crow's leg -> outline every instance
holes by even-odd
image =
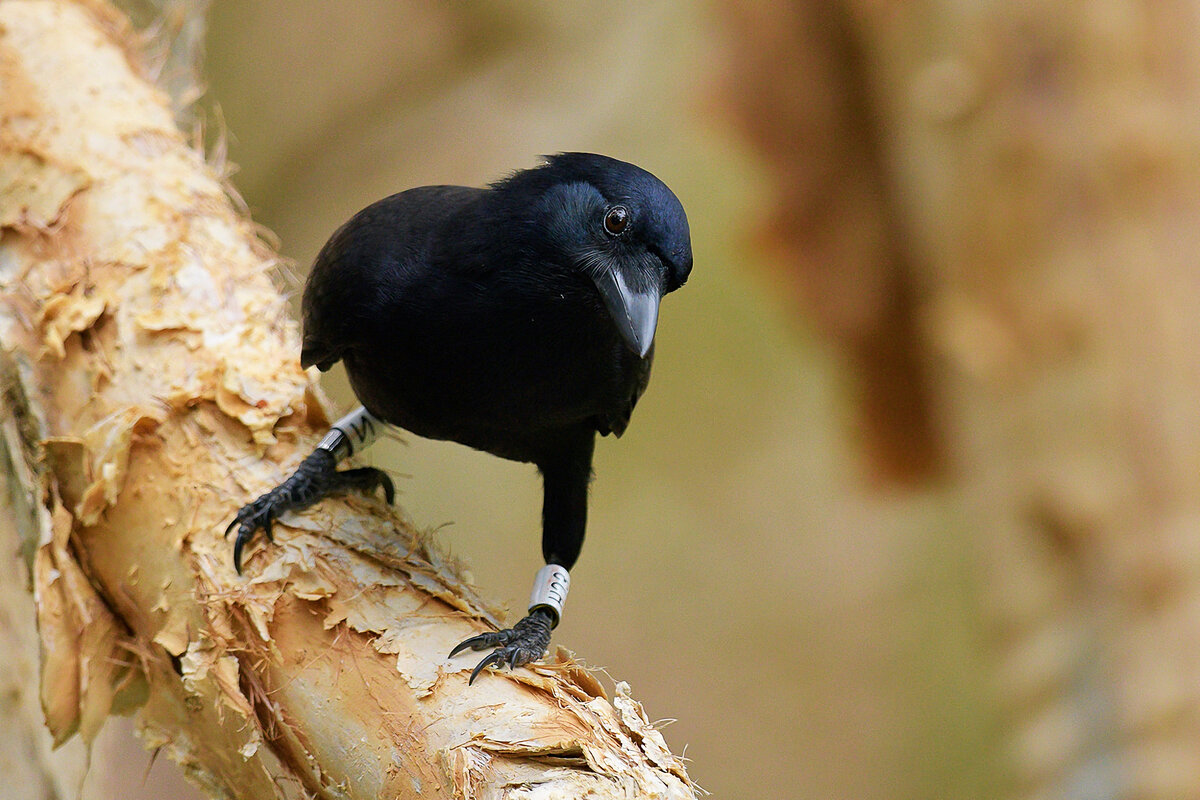
[[[489,665],[519,667],[541,658],[546,653],[551,637],[551,631],[558,624],[569,585],[569,572],[559,565],[548,565],[540,570],[535,581],[528,615],[516,623],[513,628],[481,634],[463,641],[452,650],[448,657],[452,657],[469,648],[476,651],[494,648],[493,652],[480,661],[470,674],[469,685]]]
[[[513,628],[479,635],[462,642],[450,653],[451,657],[468,648],[475,650],[497,648],[475,667],[470,677],[470,683],[487,667],[491,665],[517,667],[541,658],[548,648],[552,630],[560,620],[570,581],[569,570],[578,559],[584,538],[587,513],[587,490],[590,479],[594,440],[594,432],[586,431],[564,442],[560,451],[540,464],[544,479],[543,532],[543,553],[546,563],[535,579],[527,616],[520,620]]]
[[[241,556],[246,545],[251,542],[258,529],[262,528],[268,540],[272,540],[272,522],[286,511],[307,508],[327,496],[356,490],[368,493],[381,487],[389,504],[394,501],[394,489],[390,476],[376,468],[360,468],[343,471],[336,471],[336,464],[341,460],[370,445],[383,430],[384,424],[360,407],[337,422],[316,448],[283,483],[241,508],[225,532],[226,537],[236,527],[233,557],[235,569],[241,574]]]

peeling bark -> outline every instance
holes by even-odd
[[[0,1],[0,328],[4,441],[19,533],[33,578],[42,650],[42,705],[54,739],[93,738],[108,714],[135,707],[144,741],[174,757],[197,784],[220,797],[663,797],[695,797],[686,772],[621,683],[611,703],[594,677],[561,649],[548,662],[466,686],[469,660],[446,661],[451,646],[497,621],[437,550],[385,504],[366,498],[335,499],[276,525],[276,546],[251,548],[245,578],[235,575],[222,531],[238,505],[280,481],[315,443],[328,423],[326,403],[298,363],[298,330],[267,274],[277,259],[235,209],[217,171],[183,141],[165,95],[146,81],[123,18],[102,2]]]

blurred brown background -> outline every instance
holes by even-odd
[[[554,639],[630,683],[651,717],[675,717],[666,739],[692,760],[692,777],[716,796],[782,798],[1200,797],[1200,435],[1193,401],[1197,393],[1197,212],[1200,209],[1200,9],[1193,3],[213,2],[210,13],[207,108],[227,129],[233,179],[258,221],[275,231],[301,277],[327,235],[357,209],[391,192],[428,182],[480,184],[536,162],[537,154],[573,149],[603,152],[641,165],[665,179],[688,208],[696,269],[690,284],[663,303],[654,378],[626,437],[598,445],[589,539],[576,571],[568,615]],[[540,484],[533,470],[456,446],[410,439],[377,447],[372,459],[399,475],[400,504],[465,562],[486,593],[520,611],[530,578],[539,565]],[[184,795],[162,764],[143,782],[117,722],[93,762],[123,758],[128,774],[94,772],[84,797]],[[344,404],[352,401],[336,370],[326,385]]]

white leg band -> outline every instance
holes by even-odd
[[[339,461],[352,455],[356,452],[368,448],[386,429],[386,424],[369,413],[363,406],[359,407],[334,423],[330,430],[318,445],[318,449],[330,450]]]
[[[563,613],[563,607],[569,589],[570,579],[568,570],[558,565],[548,564],[540,569],[536,575],[530,599],[529,612],[540,608],[550,610],[554,616],[552,627],[556,627]]]

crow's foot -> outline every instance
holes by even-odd
[[[470,674],[469,685],[486,667],[507,665],[511,668],[522,666],[540,658],[546,653],[551,637],[553,622],[552,613],[539,608],[520,620],[513,628],[477,635],[462,642],[451,651],[450,658],[469,648],[477,651],[492,648],[497,648],[480,661]]]
[[[272,522],[286,511],[307,508],[325,497],[354,490],[369,492],[381,487],[389,504],[394,501],[394,487],[389,476],[378,468],[361,468],[337,472],[334,453],[324,449],[317,449],[304,460],[293,474],[281,484],[240,509],[225,531],[226,538],[234,527],[238,529],[233,548],[234,568],[241,574],[241,558],[244,547],[251,542],[258,529],[262,528],[268,540],[273,540]]]

